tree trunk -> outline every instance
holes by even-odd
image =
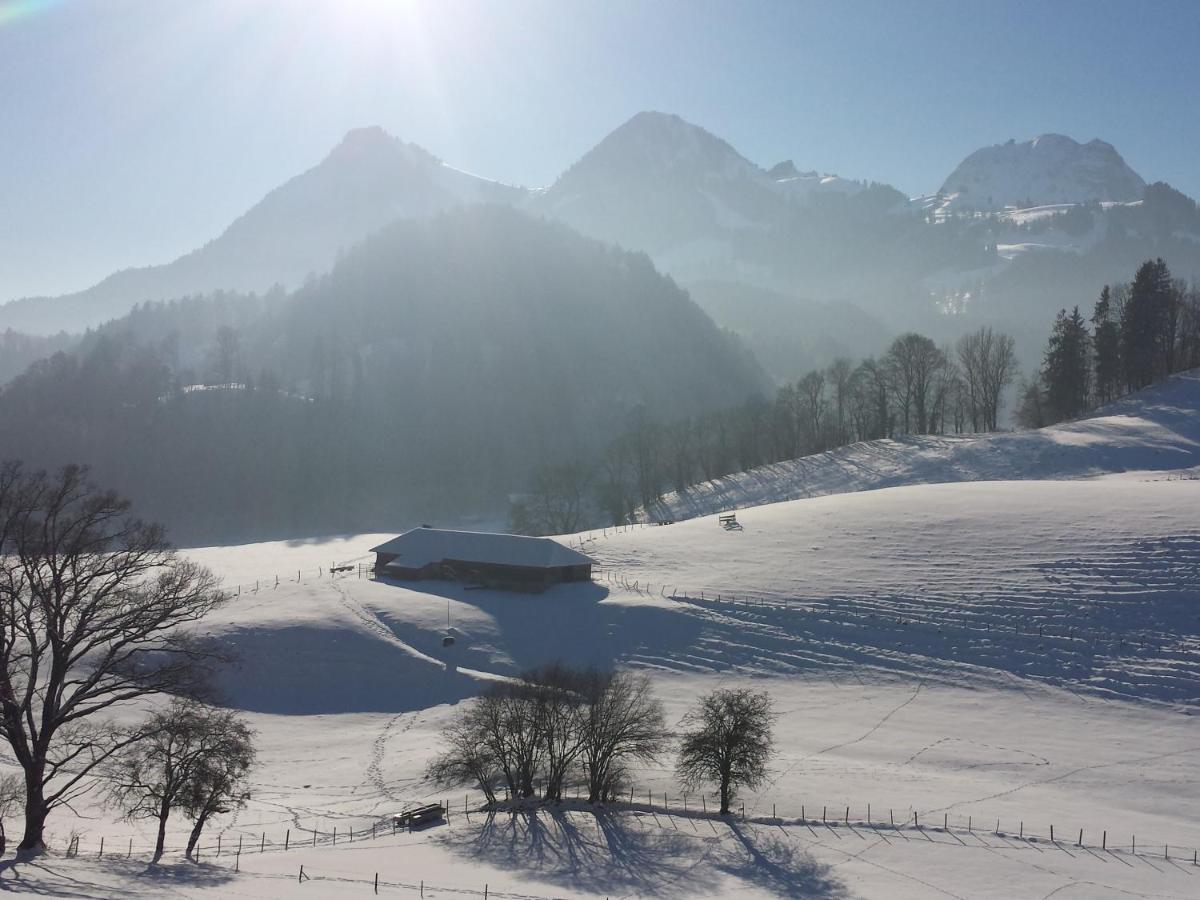
[[[200,837],[208,815],[208,811],[202,810],[198,816],[192,829],[186,849],[186,855],[188,859],[193,859],[193,854]]]
[[[720,787],[720,815],[728,815],[730,811],[730,804],[731,796],[730,786],[727,780],[722,780]]]
[[[170,809],[169,805],[164,802],[160,807],[158,818],[158,825],[156,843],[154,852],[152,862],[156,863],[160,860],[164,853],[165,847],[165,838],[166,830]]]
[[[25,770],[26,787],[25,828],[21,842],[18,846],[18,852],[29,853],[45,850],[44,835],[44,824],[49,811],[45,805],[43,783],[44,763]]]

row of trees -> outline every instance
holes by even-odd
[[[526,533],[568,533],[591,524],[629,521],[637,507],[649,508],[667,489],[682,490],[699,482],[770,463],[816,453],[856,441],[910,434],[997,430],[1005,394],[1017,371],[1012,337],[983,327],[944,349],[926,336],[910,332],[897,338],[883,356],[854,363],[844,357],[779,389],[772,404],[758,399],[737,407],[671,423],[658,422],[641,409],[632,416],[627,430],[608,446],[601,459],[592,465],[579,462],[541,468],[533,474],[529,492],[511,507],[512,529]]]
[[[162,853],[166,822],[173,808],[184,808],[194,821],[189,855],[207,819],[244,800],[243,778],[253,759],[251,733],[234,715],[202,705],[212,665],[223,659],[214,646],[191,637],[186,629],[228,600],[209,571],[177,555],[163,538],[162,529],[131,516],[128,501],[92,485],[85,469],[70,465],[55,476],[26,472],[18,462],[0,463],[0,731],[19,767],[25,826],[18,850],[32,852],[44,847],[45,821],[53,811],[106,784],[110,799],[132,817],[156,816],[160,824],[156,858]],[[114,709],[165,694],[186,698],[132,727],[116,727],[108,716]]]
[[[525,673],[512,681],[496,685],[464,706],[442,732],[443,750],[430,764],[426,774],[440,786],[475,785],[492,805],[503,791],[508,799],[562,801],[565,788],[575,784],[586,790],[588,803],[614,802],[629,785],[631,764],[657,761],[674,741],[666,727],[663,707],[645,674],[572,669],[562,664],[554,664]],[[722,815],[727,813],[739,787],[756,787],[764,777],[771,754],[774,715],[769,695],[745,690],[718,690],[702,698],[683,721],[676,771],[689,789],[710,783],[716,785]]]
[[[1032,428],[1076,417],[1129,391],[1141,389],[1180,371],[1200,366],[1200,291],[1173,277],[1162,258],[1143,262],[1131,283],[1104,287],[1094,307],[1090,323],[1078,309],[1060,311],[1054,323],[1039,373],[1023,387],[1018,411],[1020,423]]]

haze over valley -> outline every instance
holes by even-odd
[[[816,900],[1183,900],[1197,895],[1200,643],[1200,124],[1193,114],[1200,22],[1187,5],[863,0],[694,4],[539,0],[201,0],[195,3],[0,0],[0,162],[0,891],[82,899],[120,897],[812,898]]]

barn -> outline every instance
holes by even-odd
[[[377,575],[407,580],[440,579],[460,581],[502,589],[539,592],[557,583],[587,581],[591,579],[592,559],[551,539],[507,534],[448,530],[420,526],[371,549],[376,556],[375,571]]]

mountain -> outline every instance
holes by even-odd
[[[331,268],[339,253],[398,217],[431,215],[460,205],[482,202],[510,202],[523,196],[525,191],[455,170],[417,145],[402,142],[376,127],[351,130],[320,164],[282,184],[230,225],[218,238],[168,264],[119,271],[88,290],[56,298],[27,298],[0,306],[0,326],[46,335],[64,329],[80,330],[126,313],[136,303],[217,291],[262,292],[277,284],[289,289],[298,286],[309,274],[323,274]]]
[[[742,268],[758,266],[739,249],[745,243],[768,239],[767,231],[787,230],[802,208],[818,194],[855,195],[866,186],[830,175],[799,171],[790,159],[765,170],[747,159],[727,142],[676,115],[643,111],[618,127],[546,189],[535,193],[529,200],[530,209],[566,222],[587,235],[649,252],[660,266],[687,279],[707,278],[728,279]]]
[[[924,272],[962,260],[976,266],[989,262],[980,245],[974,255],[949,228],[931,233],[920,212],[909,208],[905,195],[885,185],[857,183],[833,176],[801,171],[790,159],[764,170],[717,136],[672,114],[642,111],[617,128],[546,189],[530,196],[530,209],[566,222],[583,233],[649,253],[657,266],[689,289],[705,286],[706,306],[721,325],[741,330],[747,318],[762,322],[781,296],[796,303],[792,317],[801,329],[805,304],[830,302],[858,304],[871,315],[884,308],[888,319],[909,321],[908,311],[924,300],[910,288]],[[811,344],[824,343],[825,329],[815,322],[807,335]],[[738,309],[734,316],[717,311]]]
[[[1035,365],[1053,313],[1063,306],[1090,306],[1102,285],[1126,279],[1143,259],[1162,256],[1181,279],[1200,278],[1200,232],[1193,202],[1164,184],[1147,188],[1110,145],[1097,140],[1082,145],[1059,134],[983,149],[969,156],[947,181],[945,194],[912,200],[893,187],[804,170],[789,159],[765,169],[705,129],[668,113],[641,112],[616,128],[544,190],[525,191],[459,172],[426,151],[372,128],[353,131],[320,164],[276,189],[210,243],[170,264],[118,273],[91,289],[68,297],[28,299],[0,307],[0,331],[6,327],[37,334],[93,325],[126,312],[136,303],[220,290],[263,292],[277,283],[290,288],[328,270],[347,247],[399,217],[423,217],[478,201],[506,204],[565,223],[589,236],[649,254],[656,268],[702,298],[718,325],[742,332],[774,373],[785,378],[824,350],[860,355],[874,350],[880,336],[918,329],[943,342],[985,324],[1014,333],[1025,365]],[[980,216],[972,205],[988,200],[1011,207]]]
[[[525,490],[536,465],[593,459],[635,414],[663,420],[736,405],[769,389],[756,362],[644,255],[614,249],[555,224],[503,206],[477,206],[424,219],[398,220],[350,250],[332,270],[287,296],[223,296],[144,306],[88,335],[77,350],[39,362],[0,391],[0,459],[19,458],[40,469],[87,459],[99,479],[136,499],[140,513],[169,525],[176,540],[218,540],[325,530],[387,529],[485,514],[501,521],[511,494]]]
[[[944,208],[954,211],[999,210],[1009,206],[1025,207],[1097,201],[1130,202],[1142,199],[1146,183],[1125,161],[1112,145],[1097,139],[1082,144],[1062,134],[1045,134],[1020,144],[1014,140],[977,150],[966,157],[943,183],[940,193],[948,199]]]
[[[781,222],[787,203],[775,180],[723,140],[677,116],[656,112],[641,112],[616,129],[564,173],[552,186],[531,199],[531,207],[539,213],[557,218],[590,235],[644,250],[652,254],[678,254],[687,247],[702,253],[725,235],[747,229],[762,229]]]

